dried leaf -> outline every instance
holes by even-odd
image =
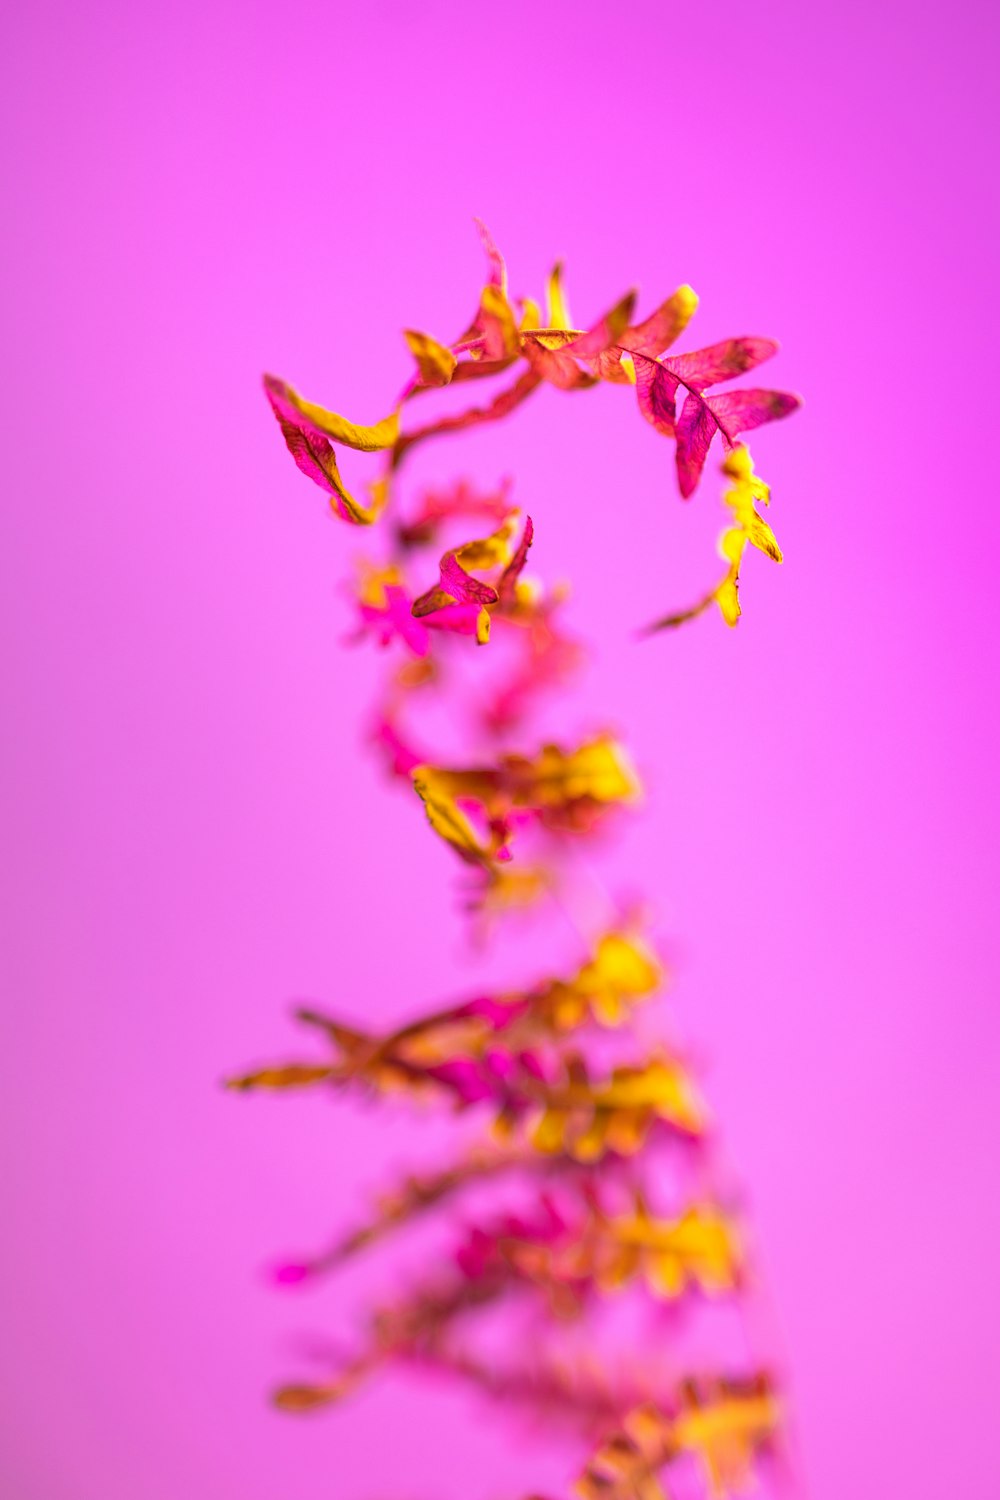
[[[694,391],[689,391],[685,399],[677,425],[676,463],[681,494],[685,498],[689,498],[697,487],[717,425],[710,408],[704,399]]]
[[[427,620],[429,626],[474,635],[481,645],[489,641],[491,609],[502,602],[500,590],[508,576],[509,569],[520,555],[522,564],[532,535],[530,517],[525,528],[526,544],[522,541],[523,553],[512,554],[511,544],[520,514],[514,509],[508,516],[500,528],[489,537],[466,543],[445,553],[440,561],[438,584],[420,596],[411,606],[414,617]],[[476,577],[473,573],[491,573],[502,569],[496,585]]]
[[[563,267],[561,262],[555,265],[548,279],[546,293],[547,327],[554,329],[567,330],[573,327],[569,311],[568,303],[563,285]]]
[[[731,443],[740,434],[754,429],[768,422],[786,417],[798,409],[801,404],[800,398],[788,393],[756,389],[742,389],[706,398],[706,403],[714,416],[724,437]]]
[[[689,389],[700,391],[748,372],[776,354],[779,346],[773,340],[756,337],[744,337],[726,340],[706,348],[688,353],[669,357],[664,361],[665,367],[678,377]]]
[[[608,736],[600,736],[569,753],[550,743],[534,758],[515,755],[503,755],[495,766],[464,769],[449,769],[424,766],[414,772],[414,787],[425,803],[431,826],[468,861],[489,866],[495,859],[508,857],[509,815],[515,810],[533,813],[547,826],[567,830],[589,827],[604,808],[636,801],[642,789],[623,747]],[[478,806],[488,823],[489,838],[478,839],[469,820],[458,806],[459,801]]]
[[[289,384],[272,375],[264,375],[264,387],[275,413],[280,419],[358,451],[375,452],[391,448],[399,436],[399,413],[395,411],[372,427],[353,423],[341,416],[299,396]]]
[[[458,361],[452,351],[439,343],[429,335],[415,330],[404,330],[404,336],[416,362],[421,383],[425,387],[441,387],[450,383]]]
[[[265,390],[288,448],[298,467],[330,496],[332,509],[344,519],[357,524],[370,524],[377,519],[387,499],[387,491],[384,484],[376,482],[370,486],[372,498],[367,507],[355,499],[344,485],[339,472],[334,448],[323,433],[297,407],[290,387],[270,376],[264,376]],[[343,424],[354,433],[375,433],[378,429],[362,429]]]
[[[592,1458],[574,1491],[583,1500],[628,1500],[657,1493],[648,1486],[657,1482],[656,1475],[685,1454],[693,1454],[700,1462],[713,1496],[733,1497],[752,1482],[755,1461],[769,1447],[775,1435],[779,1416],[778,1406],[766,1376],[743,1381],[723,1380],[703,1384],[687,1383],[673,1412],[650,1404],[629,1413],[622,1430],[605,1441]]]
[[[633,360],[636,378],[636,390],[639,409],[648,422],[664,436],[672,437],[676,436],[676,395],[679,381],[657,361],[636,355]]]
[[[432,437],[462,431],[472,426],[505,418],[539,386],[541,377],[533,370],[529,369],[520,375],[514,385],[501,392],[487,406],[472,408],[458,415],[447,416],[401,435],[394,448],[393,461],[397,467],[406,453],[415,446]],[[459,372],[467,367],[460,364],[455,373],[455,380],[460,378]]]
[[[699,299],[693,289],[684,283],[652,314],[640,324],[627,329],[619,341],[623,349],[633,354],[646,355],[655,360],[672,345],[684,330],[697,309]]]

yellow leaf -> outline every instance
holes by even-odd
[[[773,560],[779,563],[783,562],[783,556],[772,528],[754,511],[746,520],[745,529],[748,541],[758,550],[762,551]]]
[[[404,330],[404,336],[416,362],[422,384],[427,387],[439,387],[447,385],[451,379],[457,363],[456,357],[450,350],[428,335],[418,330]]]
[[[412,613],[415,618],[421,618],[454,604],[455,600],[452,595],[439,585],[435,585],[419,597],[412,606]]]
[[[738,591],[738,569],[726,575],[715,591],[715,598],[726,624],[732,627],[736,625],[741,615]]]
[[[538,1151],[544,1154],[553,1154],[559,1152],[564,1144],[566,1129],[566,1112],[556,1109],[544,1110],[535,1123],[530,1137],[532,1146]]]
[[[724,501],[732,511],[737,526],[742,529],[749,543],[779,563],[782,561],[782,554],[773,531],[758,513],[756,503],[768,505],[770,501],[770,488],[754,473],[749,449],[742,443],[728,455],[722,466],[723,472],[735,482],[723,494]]]
[[[602,1107],[615,1110],[650,1110],[658,1116],[695,1134],[700,1133],[705,1126],[705,1112],[692,1081],[680,1062],[673,1058],[658,1057],[641,1067],[622,1067],[614,1069],[610,1081],[595,1093],[595,1101]]]
[[[555,745],[546,745],[534,762],[528,764],[525,779],[529,786],[528,799],[540,806],[569,802],[586,798],[602,803],[634,801],[641,793],[641,784],[624,747],[607,736],[600,736],[568,754]]]
[[[521,299],[522,315],[519,330],[522,334],[537,329],[541,326],[541,315],[538,303],[530,297]]]
[[[282,398],[298,412],[314,428],[333,441],[363,452],[381,451],[393,446],[399,436],[399,413],[395,410],[387,417],[372,426],[359,425],[317,404],[305,400],[286,382],[280,382]]]
[[[568,304],[562,281],[563,269],[562,263],[558,262],[553,268],[548,279],[546,303],[548,327],[554,329],[570,329],[572,325]]]
[[[743,1491],[749,1481],[758,1450],[768,1443],[776,1432],[780,1413],[774,1394],[761,1382],[756,1389],[725,1389],[707,1400],[694,1399],[673,1423],[672,1437],[677,1448],[698,1454],[714,1494],[726,1496]]]
[[[571,328],[559,328],[545,327],[530,332],[528,336],[530,343],[548,351],[559,351],[579,338],[584,331]]]
[[[428,766],[419,766],[412,772],[413,787],[423,801],[430,826],[468,862],[480,864],[488,860],[489,852],[479,842],[470,822],[455,803],[455,778]]]
[[[518,867],[509,865],[496,865],[490,872],[489,882],[482,894],[481,905],[488,916],[531,906],[553,887],[553,877],[549,871],[539,866]]]
[[[494,766],[456,770],[421,765],[413,771],[414,787],[423,799],[431,826],[468,862],[482,864],[495,873],[497,856],[504,838],[495,830],[487,846],[478,840],[469,821],[456,805],[457,797],[480,803],[487,819],[498,825],[513,808],[534,810],[550,822],[568,819],[572,827],[576,818],[593,816],[593,806],[633,801],[642,791],[638,779],[621,745],[603,735],[568,754],[555,745],[546,745],[536,758],[504,754]],[[480,617],[479,630],[486,630]]]
[[[604,935],[599,941],[593,960],[581,970],[577,982],[581,990],[594,998],[608,993],[631,998],[652,993],[662,981],[662,970],[653,953],[638,940],[613,932]]]
[[[226,1086],[231,1089],[245,1091],[257,1088],[274,1089],[283,1089],[307,1086],[332,1079],[336,1070],[328,1064],[289,1064],[282,1066],[261,1069],[226,1081]]]
[[[465,543],[454,551],[455,558],[466,571],[483,571],[498,566],[506,565],[511,556],[511,542],[519,521],[520,512],[515,509],[505,519],[500,527],[490,536]]]
[[[335,1402],[340,1394],[337,1389],[325,1386],[291,1385],[279,1389],[274,1395],[274,1404],[281,1410],[291,1412],[302,1412],[311,1411]]]
[[[599,1160],[603,1156],[607,1144],[610,1121],[609,1116],[604,1111],[595,1111],[584,1128],[574,1132],[568,1143],[571,1154],[578,1161],[586,1163]]]
[[[384,610],[389,606],[386,591],[389,587],[402,587],[402,579],[399,569],[394,565],[383,567],[377,567],[363,560],[360,565],[361,575],[358,590],[359,602],[375,610]]]

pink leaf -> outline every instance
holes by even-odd
[[[679,383],[676,377],[656,360],[637,354],[633,356],[636,374],[636,391],[640,411],[647,421],[659,432],[668,437],[674,437],[676,425],[676,393]]]
[[[457,560],[454,551],[449,551],[440,561],[440,586],[450,597],[456,603],[474,602],[481,605],[494,604],[498,602],[498,593],[494,587],[476,578],[466,571]]]
[[[738,434],[749,431],[771,421],[780,419],[792,413],[802,404],[800,398],[792,394],[761,389],[744,389],[725,393],[705,399],[726,441],[732,443]]]
[[[686,397],[677,426],[677,440],[676,459],[680,490],[683,499],[690,498],[698,484],[716,427],[716,423],[712,413],[703,399],[691,391]]]
[[[330,495],[339,496],[339,486],[334,483],[332,476],[337,473],[336,459],[333,447],[325,437],[313,431],[292,423],[281,414],[276,405],[271,402],[287,447],[299,469]]]
[[[372,486],[372,502],[367,507],[356,500],[345,487],[340,475],[334,447],[310,416],[298,409],[291,388],[277,377],[265,375],[263,381],[266,396],[278,423],[287,447],[298,467],[330,496],[333,509],[345,520],[358,524],[367,524],[375,520],[381,507],[376,488]],[[347,440],[351,446],[371,449],[371,439],[378,429],[362,429],[344,421],[332,413],[323,413],[335,423],[341,423],[348,435]]]
[[[743,337],[724,341],[701,350],[668,358],[664,363],[682,382],[699,391],[753,369],[778,351],[778,344],[771,340],[757,337]]]

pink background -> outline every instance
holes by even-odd
[[[702,1059],[730,1151],[748,1185],[783,1331],[813,1498],[997,1494],[997,932],[995,372],[995,8],[985,5],[447,5],[63,4],[9,7],[0,52],[3,156],[4,677],[3,1444],[0,1491],[14,1500],[498,1498],[562,1484],[566,1454],[518,1437],[475,1402],[397,1379],[323,1421],[282,1419],[263,1400],[274,1378],[301,1370],[292,1337],[349,1325],[355,1282],[299,1299],[267,1290],[258,1273],[273,1254],[319,1244],[395,1160],[428,1154],[437,1136],[311,1098],[251,1101],[218,1090],[223,1072],[289,1048],[288,1000],[309,994],[385,1018],[473,982],[452,900],[452,862],[359,750],[376,659],[340,648],[348,614],[335,586],[359,548],[284,454],[257,385],[264,366],[366,422],[381,414],[406,371],[403,324],[454,334],[471,312],[481,268],[469,215],[484,214],[507,253],[514,290],[537,293],[552,256],[565,255],[577,316],[594,315],[635,280],[651,302],[687,278],[703,296],[694,342],[750,331],[783,339],[772,382],[805,392],[804,413],[755,441],[787,564],[748,563],[740,630],[713,621],[637,647],[627,627],[694,596],[711,575],[719,509],[714,483],[682,507],[665,445],[613,388],[570,399],[546,392],[505,427],[431,451],[414,475],[514,473],[537,522],[536,569],[574,580],[573,621],[600,644],[590,700],[627,731],[651,786],[647,817],[626,835],[629,880],[655,894],[679,958],[674,1013]],[[504,970],[530,975],[534,954],[501,952]]]

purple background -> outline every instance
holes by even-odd
[[[997,1277],[996,536],[995,8],[984,5],[463,5],[63,4],[8,8],[0,62],[3,156],[4,679],[3,1444],[0,1491],[15,1500],[510,1496],[562,1483],[566,1461],[462,1397],[395,1379],[323,1421],[282,1419],[263,1402],[271,1381],[301,1369],[291,1335],[345,1325],[353,1283],[303,1300],[266,1290],[258,1271],[274,1253],[319,1244],[396,1159],[432,1152],[437,1135],[312,1099],[242,1100],[217,1089],[223,1072],[288,1047],[287,1000],[311,994],[386,1018],[473,982],[452,900],[452,862],[359,750],[376,660],[340,649],[348,614],[335,586],[360,546],[290,465],[257,386],[264,366],[365,422],[381,415],[406,371],[402,325],[453,335],[470,314],[482,269],[469,215],[484,214],[508,257],[514,290],[537,294],[551,258],[565,255],[576,316],[586,319],[637,280],[650,303],[686,278],[704,299],[689,346],[748,331],[784,340],[769,380],[806,393],[806,410],[754,442],[787,565],[749,559],[739,631],[708,619],[683,634],[635,647],[626,628],[694,596],[713,574],[718,492],[711,479],[689,508],[677,501],[669,451],[615,388],[569,399],[548,391],[504,427],[431,450],[413,475],[513,473],[537,524],[536,570],[574,579],[573,621],[599,644],[590,700],[626,730],[651,787],[646,818],[627,834],[629,878],[655,896],[679,958],[674,1013],[702,1059],[730,1151],[748,1185],[781,1322],[813,1498],[996,1494]],[[497,972],[531,973],[528,948],[500,953]]]

